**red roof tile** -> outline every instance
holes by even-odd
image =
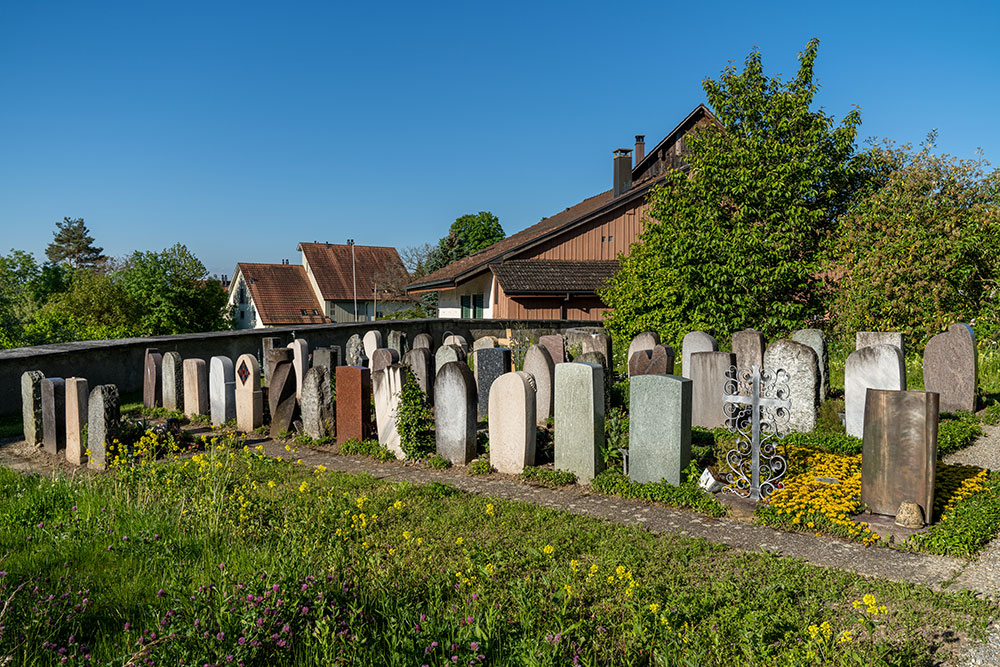
[[[377,283],[381,283],[379,299],[382,300],[382,290],[393,277],[403,276],[403,285],[407,274],[395,247],[353,245],[354,256],[352,264],[352,246],[344,244],[310,243],[301,242],[298,246],[310,268],[324,300],[353,300],[355,293],[355,286],[351,268],[356,268],[356,293],[359,298],[369,300]]]
[[[330,322],[323,314],[323,307],[317,299],[303,267],[299,265],[279,264],[237,263],[237,273],[242,274],[261,322],[269,326],[288,324],[318,324]],[[234,276],[233,285],[237,284]]]

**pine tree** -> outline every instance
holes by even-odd
[[[72,219],[65,216],[63,222],[57,222],[57,231],[53,232],[54,240],[46,249],[46,255],[50,262],[55,263],[66,262],[75,268],[86,267],[92,268],[107,259],[103,252],[103,248],[93,246],[94,239],[89,232],[82,218]]]

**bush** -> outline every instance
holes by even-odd
[[[473,475],[491,475],[494,470],[489,461],[488,458],[480,458],[471,462],[469,469],[469,473]]]
[[[426,395],[420,388],[415,377],[411,372],[407,372],[403,383],[395,416],[395,420],[400,439],[400,444],[408,459],[415,459],[434,452],[435,444],[433,431],[434,423],[433,414],[426,404]]]
[[[553,488],[574,484],[577,478],[575,474],[571,472],[532,466],[528,466],[523,469],[521,476],[526,481]]]
[[[378,442],[369,440],[358,440],[354,439],[343,442],[339,446],[339,450],[341,454],[364,456],[380,462],[395,460],[396,456],[393,452],[382,446]]]
[[[452,467],[452,462],[439,454],[435,453],[426,458],[425,462],[428,467],[435,469],[446,469]]]
[[[975,443],[976,439],[982,434],[983,430],[977,418],[974,414],[966,412],[957,412],[955,413],[943,413],[939,422],[937,452],[939,458],[968,447]]]

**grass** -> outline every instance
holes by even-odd
[[[344,442],[337,446],[341,454],[365,456],[379,462],[383,462],[397,459],[395,454],[391,451],[377,442],[372,440],[360,440],[353,439]]]
[[[716,517],[724,516],[728,511],[726,507],[717,501],[713,495],[706,492],[698,486],[698,480],[701,470],[694,463],[685,473],[686,479],[678,487],[666,482],[653,482],[639,483],[632,480],[618,469],[607,469],[600,473],[592,482],[594,489],[603,493],[622,497],[656,502],[673,507],[692,509],[701,513]]]
[[[575,473],[534,466],[526,466],[521,473],[521,478],[530,483],[553,488],[570,485],[576,483],[577,479]]]
[[[63,654],[69,664],[224,664],[267,665],[473,665],[666,665],[935,664],[949,655],[946,632],[981,637],[996,607],[969,594],[938,593],[916,585],[879,581],[761,553],[742,553],[703,540],[666,536],[538,506],[462,493],[444,484],[396,484],[268,459],[232,438],[191,457],[152,464],[147,453],[164,445],[147,439],[130,461],[105,475],[74,480],[22,476],[0,469],[0,566],[0,596],[9,601],[0,635],[0,659],[16,664],[52,664]]]

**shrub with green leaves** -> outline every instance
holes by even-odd
[[[685,479],[679,487],[665,482],[636,483],[632,481],[618,469],[607,469],[599,474],[592,482],[593,488],[603,493],[628,498],[658,502],[672,507],[689,508],[711,516],[724,516],[729,510],[717,501],[713,495],[698,487],[698,478],[701,472],[697,464],[693,464],[684,471]]]
[[[533,466],[526,466],[521,473],[521,478],[531,483],[554,488],[576,483],[576,475],[571,472]]]
[[[411,459],[419,458],[433,452],[435,447],[433,414],[426,402],[426,395],[420,388],[414,375],[408,372],[403,383],[395,415],[395,421],[400,440],[400,444],[407,457]]]
[[[982,428],[976,416],[968,412],[944,413],[939,423],[937,444],[938,452],[938,457],[942,457],[965,448],[971,446],[983,432]]]
[[[395,460],[396,458],[395,454],[375,441],[369,440],[360,440],[352,439],[344,442],[339,445],[339,450],[341,454],[364,456],[380,462]]]

